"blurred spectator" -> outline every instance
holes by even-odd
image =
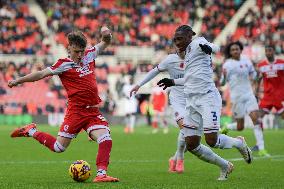
[[[30,14],[28,5],[25,0],[21,1],[8,0],[6,1],[1,1],[0,6],[0,23],[1,27],[0,38],[0,54],[35,54],[40,55],[49,54],[50,48],[49,44],[43,44],[45,37],[35,17]]]
[[[100,38],[100,32],[98,29],[103,25],[107,25],[112,29],[114,38],[113,42],[114,46],[120,45],[153,46],[157,49],[164,49],[166,45],[170,43],[172,34],[178,25],[183,24],[189,24],[193,25],[197,18],[196,14],[197,6],[201,4],[200,1],[174,0],[168,1],[159,0],[157,1],[151,0],[147,1],[143,0],[133,1],[117,1],[113,0],[103,1],[93,1],[89,0],[85,1],[80,0],[76,1],[72,0],[62,1],[57,0],[43,1],[38,0],[38,2],[46,13],[48,19],[47,23],[50,28],[57,33],[57,41],[65,45],[68,43],[65,38],[65,34],[76,28],[84,31],[87,36],[92,40],[90,45],[94,45]],[[108,54],[113,54],[115,50],[109,48],[103,53]]]

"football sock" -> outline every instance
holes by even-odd
[[[231,130],[237,130],[237,124],[238,123],[235,122],[227,124],[227,128]]]
[[[103,136],[98,137],[97,142],[99,145],[98,152],[96,160],[97,170],[102,169],[106,171],[109,163],[110,154],[112,146],[112,140],[110,136],[110,134],[106,133],[108,134],[101,135]]]
[[[98,169],[97,172],[97,176],[106,175],[106,170],[102,169]]]
[[[228,164],[228,161],[222,158],[216,154],[208,147],[202,144],[201,144],[193,150],[190,152],[199,158],[200,159],[206,162],[217,165],[218,166],[221,168],[226,168]]]
[[[48,148],[52,151],[55,152],[54,145],[56,141],[56,138],[49,134],[44,132],[37,131],[33,134],[33,138],[35,139]]]
[[[28,131],[28,135],[31,137],[33,137],[34,133],[38,131],[37,130],[36,128],[32,128]]]
[[[214,148],[227,149],[229,149],[233,147],[240,148],[242,147],[242,141],[238,139],[222,134],[219,134],[218,137],[216,145],[215,144]]]
[[[135,119],[136,119],[135,115],[130,115],[130,119],[129,117],[130,120],[129,125],[131,130],[133,131],[134,129],[135,123]]]
[[[256,140],[256,145],[258,146],[259,150],[263,150],[264,148],[264,144],[263,131],[260,125],[261,124],[256,124],[254,127],[254,132]]]
[[[183,161],[184,157],[184,156],[186,145],[185,141],[181,132],[180,131],[178,138],[177,144],[177,148],[176,155],[175,154],[176,158],[174,159],[182,159]]]

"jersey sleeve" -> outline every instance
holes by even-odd
[[[157,68],[159,72],[163,72],[168,70],[169,62],[169,54],[162,62],[157,65]]]
[[[249,59],[247,59],[248,63],[249,75],[252,76],[253,79],[255,79],[257,75],[257,73],[255,69],[253,64],[252,63]]]
[[[205,44],[211,47],[212,48],[212,52],[214,53],[218,53],[216,52],[220,51],[220,47],[218,45],[211,43],[204,38],[205,37],[200,37],[199,40],[199,44]]]
[[[87,56],[89,58],[94,59],[92,60],[96,59],[100,52],[100,50],[99,45],[96,45],[86,50],[85,56]]]
[[[56,75],[60,74],[65,71],[69,69],[70,65],[67,61],[63,59],[59,59],[58,61],[51,66],[47,68],[52,72],[52,74]]]

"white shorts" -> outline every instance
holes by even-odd
[[[185,98],[181,99],[171,99],[170,97],[170,103],[171,103],[170,107],[173,109],[174,117],[175,121],[177,122],[182,119],[184,118],[186,109],[185,110],[186,106],[186,102]]]
[[[185,125],[182,131],[185,137],[188,136],[193,136],[195,135],[200,136],[204,133],[207,133],[218,132],[220,127],[220,118],[221,114],[222,102],[221,97],[218,90],[214,89],[213,91],[209,91],[208,93],[204,94],[197,94],[191,95],[186,98],[186,115],[184,121]]]
[[[259,110],[259,107],[256,99],[254,95],[249,95],[245,97],[232,103],[232,110],[234,118],[243,118],[247,115],[253,111],[258,110]]]

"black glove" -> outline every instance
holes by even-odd
[[[164,90],[169,87],[176,85],[175,84],[173,79],[165,78],[161,79],[157,84],[159,87],[163,87],[163,91]]]
[[[211,55],[212,51],[212,48],[209,46],[205,44],[199,44],[200,47],[203,52],[209,55]]]

